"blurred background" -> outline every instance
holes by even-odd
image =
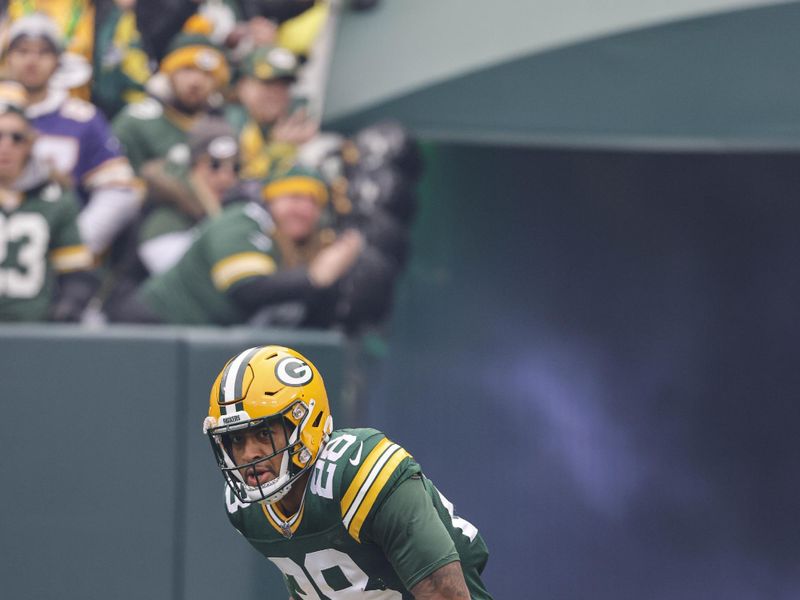
[[[326,329],[235,325],[229,328],[98,324],[9,324],[0,326],[0,390],[10,409],[0,464],[7,490],[0,515],[5,557],[0,573],[17,598],[91,597],[246,598],[284,597],[277,574],[229,526],[222,507],[222,483],[200,430],[208,388],[226,357],[256,342],[294,345],[318,364],[333,394],[336,426],[376,426],[413,454],[458,512],[479,528],[491,551],[484,578],[495,598],[791,599],[800,596],[797,465],[800,458],[800,83],[795,32],[800,28],[800,2],[685,0],[668,2],[416,0],[332,4],[323,73],[307,82],[322,128],[360,147],[361,162],[348,159],[347,141],[326,146],[316,165],[350,181],[348,222],[372,223],[370,198],[381,197],[380,180],[363,158],[380,154],[416,191],[386,209],[409,229],[400,257],[376,307],[368,294],[352,296]],[[402,152],[376,150],[366,137]],[[362,191],[378,180],[376,196]]]

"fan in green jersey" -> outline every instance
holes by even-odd
[[[139,232],[138,256],[150,274],[162,273],[175,264],[190,246],[195,236],[195,229],[204,219],[218,215],[224,206],[243,199],[237,176],[240,168],[238,143],[233,130],[223,118],[208,116],[199,120],[189,133],[190,162],[186,165],[167,160],[151,161],[143,167],[141,174],[147,185],[146,216],[142,219]]]
[[[32,158],[31,151],[35,134],[24,113],[26,93],[23,87],[13,82],[0,82],[0,321],[40,321],[50,319],[77,322],[97,286],[90,270],[93,261],[91,253],[81,240],[77,223],[78,207],[74,197],[51,178],[47,166]]]
[[[293,169],[264,185],[263,201],[233,202],[219,215],[201,224],[191,245],[172,267],[149,278],[127,302],[109,316],[115,321],[155,323],[233,325],[257,319],[264,324],[287,326],[325,326],[329,310],[336,305],[337,284],[357,259],[363,246],[363,237],[354,230],[345,231],[330,241],[324,239],[321,221],[328,194],[326,185],[319,174],[301,169]]]
[[[197,120],[208,112],[210,100],[215,93],[225,88],[229,77],[228,63],[225,56],[202,31],[183,30],[171,43],[168,52],[159,65],[159,71],[148,83],[148,90],[152,92],[152,97],[135,104],[128,105],[116,116],[112,124],[114,132],[120,141],[133,168],[138,172],[148,160],[167,158],[177,162],[188,162],[189,152],[187,145],[188,131]]]
[[[336,600],[341,598],[373,600],[432,599],[491,599],[480,577],[488,557],[487,547],[474,525],[454,514],[453,505],[433,486],[407,451],[375,429],[334,429],[324,383],[314,364],[292,349],[278,346],[262,346],[243,351],[227,362],[211,388],[209,414],[203,425],[227,484],[225,494],[228,516],[234,527],[282,572],[291,599]]]

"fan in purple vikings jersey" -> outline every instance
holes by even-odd
[[[75,321],[80,320],[87,303],[94,293],[96,280],[91,272],[92,256],[81,242],[76,222],[77,206],[71,193],[51,179],[48,167],[31,155],[34,133],[25,115],[26,94],[23,87],[14,82],[0,82],[0,321],[40,321],[44,320]]]
[[[38,134],[33,154],[70,179],[82,208],[78,220],[81,235],[92,252],[98,254],[106,250],[116,236],[139,212],[142,192],[127,158],[121,154],[120,144],[112,134],[108,123],[100,111],[91,103],[69,96],[68,92],[54,86],[52,78],[57,68],[62,49],[62,39],[56,24],[44,14],[34,13],[15,22],[9,30],[7,56],[8,73],[27,89],[30,100],[27,115]]]

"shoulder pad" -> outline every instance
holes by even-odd
[[[391,489],[403,468],[401,464],[409,455],[403,448],[387,439],[381,432],[373,429],[351,429],[335,431],[319,456],[314,467],[309,485],[310,492],[318,496],[336,501],[339,505],[342,521],[352,537],[358,541],[362,525],[387,490]]]
[[[157,118],[163,114],[163,108],[159,102],[153,98],[149,98],[137,103],[127,106],[127,113],[134,118],[142,120],[149,120]]]
[[[63,117],[80,122],[88,122],[97,114],[97,110],[95,106],[88,102],[77,98],[69,98],[62,106],[60,113]]]

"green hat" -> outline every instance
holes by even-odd
[[[268,178],[262,190],[262,196],[268,202],[286,194],[307,194],[313,197],[320,206],[328,202],[328,186],[321,174],[315,170],[296,166],[289,170]]]
[[[299,60],[297,56],[286,48],[274,46],[263,46],[254,50],[244,57],[241,66],[241,72],[243,76],[251,77],[263,81],[281,80],[294,81],[297,77],[297,72],[299,65]]]

